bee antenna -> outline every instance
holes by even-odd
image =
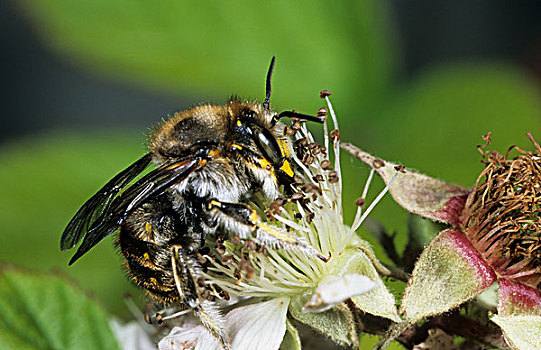
[[[263,103],[263,106],[267,112],[269,109],[270,100],[271,92],[271,79],[275,62],[275,56],[273,56],[271,60],[270,66],[266,77],[266,95],[265,99]]]
[[[284,117],[289,118],[294,118],[321,123],[325,123],[325,118],[323,117],[309,115],[298,113],[294,111],[284,111],[275,117],[276,121]]]

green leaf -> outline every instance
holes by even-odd
[[[311,299],[311,292],[292,298],[289,310],[292,317],[297,320],[313,328],[319,332],[327,336],[337,343],[350,346],[358,343],[354,318],[350,310],[342,304],[334,307],[326,311],[317,313],[304,313],[301,308]]]
[[[359,341],[359,349],[373,349],[378,342],[379,342],[380,338],[379,336],[364,333],[360,338]],[[391,350],[402,350],[406,349],[401,344],[396,341],[391,343],[389,347],[386,349]]]
[[[36,274],[25,272],[11,268],[4,268],[0,273],[0,343],[4,349],[120,349],[110,328],[107,314],[93,301],[72,285],[56,275],[44,274]]]
[[[443,225],[428,219],[426,219],[418,215],[410,214],[408,217],[408,236],[409,240],[407,243],[413,247],[422,249],[427,245],[443,230],[445,226]]]
[[[416,77],[411,83],[403,87],[402,92],[391,101],[381,118],[383,134],[379,135],[379,156],[390,160],[397,159],[406,166],[419,169],[423,173],[441,178],[447,182],[463,184],[463,187],[472,187],[482,167],[480,155],[475,146],[483,143],[482,136],[491,130],[493,144],[489,147],[504,152],[511,145],[515,144],[525,148],[532,148],[531,144],[524,134],[530,130],[536,138],[541,138],[541,125],[538,120],[541,113],[541,104],[537,83],[528,78],[524,72],[511,65],[486,61],[475,63],[451,64],[427,69]],[[386,153],[393,157],[384,157]]]
[[[0,183],[6,184],[0,187],[0,216],[2,240],[0,260],[43,271],[53,268],[63,270],[79,282],[84,289],[94,291],[108,308],[116,313],[128,312],[122,301],[125,292],[137,293],[136,289],[132,288],[122,269],[119,255],[115,251],[110,237],[99,244],[74,265],[68,267],[67,263],[74,251],[61,252],[59,243],[62,231],[80,206],[112,177],[143,154],[144,136],[138,136],[140,131],[134,132],[115,130],[107,131],[79,133],[64,131],[35,136],[4,143],[0,149]]]
[[[319,89],[328,87],[341,94],[340,100],[358,101],[364,107],[375,104],[381,99],[394,67],[394,55],[390,47],[389,18],[384,4],[376,0],[330,2],[321,0],[254,2],[235,0],[226,2],[204,1],[122,1],[23,0],[21,8],[39,28],[39,32],[53,49],[72,61],[110,77],[130,81],[175,93],[181,91],[192,93],[210,90],[222,99],[232,92],[245,96],[262,98],[264,94],[264,79],[268,63],[273,55],[277,55],[278,62],[274,84],[274,101],[286,108],[300,108],[313,107],[309,100],[316,101]]]

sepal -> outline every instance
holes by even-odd
[[[360,295],[353,296],[351,299],[357,308],[367,313],[377,316],[384,317],[396,322],[400,321],[395,304],[394,296],[388,291],[385,285],[367,254],[360,249],[356,248],[347,248],[334,264],[342,269],[333,273],[337,275],[354,274],[358,274],[366,276],[376,283],[377,287]]]
[[[351,311],[347,307],[342,304],[325,311],[317,313],[306,313],[302,311],[304,305],[310,300],[312,293],[307,293],[292,298],[289,311],[293,318],[311,327],[332,339],[336,343],[347,346],[354,346],[358,345],[357,330],[354,317]]]
[[[514,349],[524,350],[535,349],[541,349],[541,292],[534,288],[519,283],[515,283],[501,278],[498,282],[499,286],[499,294],[498,315],[491,316],[491,320],[501,328],[509,345]]]
[[[464,207],[469,191],[434,178],[407,169],[405,172],[398,175],[389,189],[389,191],[396,202],[408,211],[420,215],[424,217],[454,225],[458,224],[460,214]],[[398,165],[394,163],[385,161],[375,157],[353,145],[348,143],[341,143],[341,147],[372,168],[379,174],[387,185],[396,173]]]
[[[496,275],[462,233],[453,229],[449,229],[440,233],[423,252],[416,264],[411,278],[406,289],[400,310],[408,322],[412,323],[424,317],[440,314],[458,306],[462,303],[472,298],[493,284],[496,280]]]

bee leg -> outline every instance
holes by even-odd
[[[218,219],[225,226],[228,231],[237,233],[243,239],[248,238],[252,233],[256,233],[255,240],[259,243],[281,249],[286,249],[299,250],[309,255],[315,256],[320,259],[326,262],[330,258],[324,256],[313,247],[305,241],[291,235],[285,231],[269,224],[263,221],[254,209],[245,204],[239,203],[228,203],[215,200],[209,200],[207,207],[208,210],[216,210]]]
[[[191,262],[181,245],[171,245],[171,259],[172,267],[176,288],[182,299],[184,304],[193,309],[194,313],[201,323],[220,344],[224,350],[231,349],[230,342],[223,329],[224,321],[222,316],[214,303],[203,299],[199,288],[196,282],[198,277],[200,277],[193,267],[195,264]]]

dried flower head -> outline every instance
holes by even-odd
[[[494,151],[482,152],[486,164],[467,200],[462,216],[461,228],[468,238],[499,276],[537,288],[541,286],[541,149],[529,133],[528,135],[536,147],[536,152],[525,151],[513,145],[505,155]],[[510,159],[511,150],[518,150],[518,155]]]

